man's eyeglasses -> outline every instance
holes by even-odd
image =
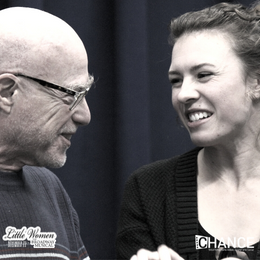
[[[66,88],[62,87],[46,81],[32,77],[21,74],[13,74],[16,76],[24,77],[32,80],[38,83],[43,86],[58,90],[73,96],[74,97],[74,101],[72,103],[70,107],[70,110],[72,110],[79,104],[89,91],[93,83],[94,79],[91,75],[89,78],[89,83],[87,87],[86,87],[84,91],[79,92]]]

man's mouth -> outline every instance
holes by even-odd
[[[195,122],[201,120],[202,120],[211,116],[212,114],[213,113],[205,112],[196,112],[188,114],[188,118],[190,122]]]
[[[61,134],[64,138],[70,141],[71,140],[72,134],[68,134],[62,133],[64,134]]]

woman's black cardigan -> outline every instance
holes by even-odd
[[[198,259],[198,251],[195,246],[195,235],[198,235],[197,185],[197,158],[199,147],[183,155],[165,160],[158,161],[140,168],[131,175],[126,185],[123,197],[118,225],[117,242],[117,259],[129,259],[133,255],[141,248],[145,248],[149,250],[155,251],[159,245],[164,244],[173,249],[186,259]]]

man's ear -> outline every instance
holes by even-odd
[[[15,79],[16,79],[14,75],[7,73],[0,75],[0,110],[1,110],[7,113],[10,113],[14,101],[13,96],[15,91],[17,87],[17,83]]]

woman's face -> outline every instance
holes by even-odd
[[[172,103],[182,122],[189,132],[191,139],[195,145],[202,146],[208,146],[222,144],[226,144],[233,141],[237,138],[241,139],[247,136],[250,132],[255,130],[254,106],[252,101],[248,96],[248,90],[257,87],[257,81],[245,76],[241,60],[237,57],[232,48],[230,40],[222,33],[215,31],[205,31],[185,35],[178,39],[173,48],[171,65],[169,71],[169,79],[172,85]]]

